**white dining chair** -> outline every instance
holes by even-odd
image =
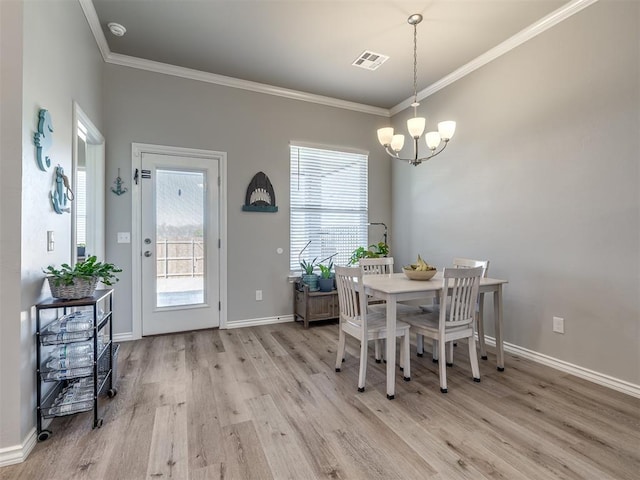
[[[411,325],[411,330],[419,335],[433,339],[437,343],[439,352],[445,351],[445,344],[464,338],[468,338],[469,355],[473,378],[475,382],[480,382],[480,375],[474,335],[475,329],[476,304],[478,296],[479,285],[483,270],[481,266],[476,268],[445,268],[443,275],[443,284],[439,294],[441,308],[437,308],[430,312],[424,312],[414,315],[400,315],[401,320]],[[447,393],[446,369],[448,362],[439,361],[440,388],[442,393]]]
[[[338,295],[340,316],[339,321],[339,336],[336,360],[335,371],[340,372],[342,363],[345,358],[346,334],[360,340],[360,359],[359,368],[358,391],[363,392],[365,388],[365,384],[368,350],[368,341],[385,339],[390,335],[403,338],[400,350],[400,364],[406,381],[410,381],[410,331],[408,323],[397,321],[395,332],[387,332],[386,325],[386,316],[384,311],[368,311],[367,299],[362,282],[363,274],[360,267],[343,267],[335,266],[335,272]]]
[[[363,275],[377,275],[393,273],[394,257],[379,257],[377,258],[361,258],[358,263],[359,267],[362,269]],[[380,363],[382,360],[382,354],[385,346],[383,340],[377,340],[374,344],[374,355],[376,363]],[[368,297],[368,305],[384,305],[384,301],[378,300],[374,300]],[[369,311],[378,310],[386,307],[375,307]]]
[[[476,329],[479,345],[480,355],[483,360],[487,360],[486,346],[485,343],[483,319],[484,303],[484,295],[479,295],[476,311]],[[454,267],[459,268],[471,268],[482,267],[483,269],[482,277],[487,277],[489,265],[489,260],[478,260],[456,257],[453,260]]]
[[[487,360],[484,332],[483,317],[484,295],[479,295],[476,311],[476,331],[478,338],[479,347],[480,351],[480,355],[483,360]],[[489,260],[478,260],[459,257],[454,257],[452,264],[456,268],[468,268],[483,267],[483,272],[482,277],[487,277],[489,265]],[[447,358],[448,366],[452,365],[453,349],[454,343],[447,345]],[[420,335],[416,340],[417,346],[418,356],[423,356],[423,339]],[[432,357],[435,363],[439,359],[437,342],[433,342]],[[425,312],[436,311],[438,302],[436,298],[433,306],[422,305],[421,307]]]

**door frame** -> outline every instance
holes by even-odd
[[[142,265],[142,252],[141,191],[140,184],[142,153],[169,155],[200,158],[219,161],[219,186],[218,190],[219,220],[218,228],[220,241],[219,250],[219,295],[220,307],[219,329],[225,329],[227,322],[227,163],[227,156],[226,152],[139,143],[132,143],[132,167],[131,178],[135,178],[137,169],[139,180],[131,184],[132,204],[131,244],[132,260],[132,339],[142,339],[142,285],[141,281]]]

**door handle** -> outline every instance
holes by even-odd
[[[145,257],[150,257],[152,256],[152,252],[150,251],[145,251],[144,254]]]

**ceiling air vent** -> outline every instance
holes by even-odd
[[[369,70],[375,70],[383,64],[389,57],[381,54],[369,51],[364,51],[351,65]]]

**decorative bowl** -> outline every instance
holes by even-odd
[[[414,270],[403,265],[403,272],[409,279],[414,280],[419,280],[424,281],[429,280],[434,277],[437,272],[438,271],[434,268],[430,270]],[[412,267],[416,267],[413,264]]]

